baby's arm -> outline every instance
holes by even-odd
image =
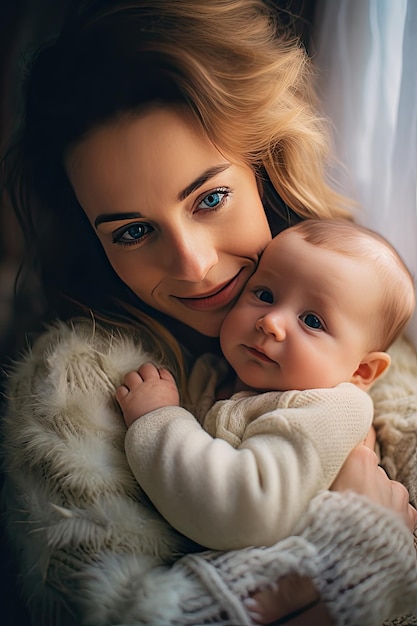
[[[162,515],[178,530],[198,543],[214,549],[232,549],[250,545],[269,545],[288,535],[306,509],[311,498],[321,489],[328,488],[352,448],[364,439],[372,418],[372,404],[368,396],[351,385],[348,389],[308,395],[308,408],[304,404],[306,394],[288,392],[286,406],[251,421],[246,431],[247,436],[237,450],[222,439],[210,437],[188,411],[180,407],[171,406],[144,416],[129,428],[125,442],[127,458],[136,478]],[[248,401],[264,402],[259,395]],[[350,389],[348,399],[343,400]]]
[[[122,410],[125,421],[128,427],[137,419],[150,412],[168,406],[179,406],[179,393],[174,379],[170,372],[163,368],[159,369],[151,363],[145,363],[136,371],[131,371],[124,377],[123,382],[116,390],[116,398]]]

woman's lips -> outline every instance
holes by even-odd
[[[239,294],[242,287],[240,279],[239,279],[242,269],[233,279],[209,294],[197,297],[187,298],[179,297],[175,296],[176,299],[189,308],[198,311],[216,309],[223,307],[232,302]]]

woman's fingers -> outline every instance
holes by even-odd
[[[376,441],[376,433],[375,429],[372,425],[369,431],[366,438],[364,441],[364,445],[373,450],[375,449]]]
[[[390,482],[392,493],[392,500],[395,510],[399,511],[402,515],[409,529],[412,531],[417,527],[417,511],[409,502],[409,495],[407,489],[400,483],[396,481],[390,481],[387,476],[387,480]]]
[[[414,530],[417,523],[417,512],[409,503],[409,495],[407,490],[401,483],[389,479],[386,473],[378,464],[377,456],[371,449],[364,445],[359,445],[351,452],[331,487],[332,490],[339,491],[352,490],[367,497],[375,503],[390,509],[400,515],[410,530]]]

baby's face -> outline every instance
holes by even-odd
[[[308,243],[295,231],[288,230],[279,234],[266,248],[256,272],[249,280],[241,296],[223,324],[220,337],[223,353],[242,381],[251,387],[261,390],[278,390],[332,387],[344,381],[349,381],[369,349],[370,335],[378,321],[380,290],[373,267],[357,258],[349,257]]]

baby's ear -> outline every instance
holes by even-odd
[[[353,374],[350,382],[352,382],[365,391],[369,389],[375,380],[381,376],[388,368],[391,362],[391,357],[386,352],[376,351],[367,354]]]

